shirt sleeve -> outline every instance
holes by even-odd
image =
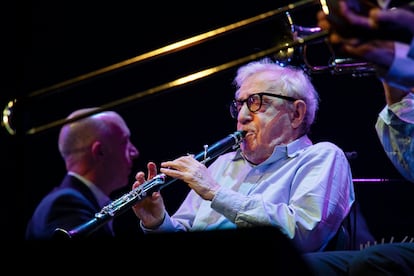
[[[414,93],[408,93],[401,101],[390,106],[386,106],[379,114],[375,127],[380,141],[388,157],[396,168],[404,178],[414,183],[414,156],[412,153],[414,150],[414,143],[413,139],[414,135]]]
[[[277,227],[292,240],[302,252],[323,250],[333,236],[348,213],[354,199],[352,176],[348,162],[344,154],[336,147],[328,143],[320,143],[308,149],[301,157],[297,157],[298,166],[292,166],[290,171],[285,173],[292,176],[289,190],[280,191],[288,196],[286,202],[271,199],[261,192],[244,196],[224,188],[220,189],[215,196],[211,206],[231,220],[240,227],[249,227],[257,225],[272,225]],[[282,180],[268,179],[270,189],[278,190],[278,186],[282,186],[284,181],[283,176],[279,176]]]
[[[410,89],[414,87],[414,38],[411,45],[405,44],[398,42],[395,43],[395,57],[393,62],[390,68],[386,74],[383,78],[388,84],[402,90]]]

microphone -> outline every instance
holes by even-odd
[[[346,158],[350,161],[351,160],[357,159],[358,155],[359,154],[355,151],[351,151],[353,152],[345,152],[345,154]]]

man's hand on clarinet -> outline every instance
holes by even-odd
[[[132,208],[136,216],[140,219],[143,226],[150,229],[155,228],[161,224],[165,216],[165,207],[162,196],[159,191],[156,191],[146,197],[135,204]],[[132,187],[134,189],[155,177],[157,174],[157,167],[154,162],[150,162],[147,164],[148,174],[147,180],[145,177],[145,173],[141,171],[136,174],[135,178],[136,180]]]

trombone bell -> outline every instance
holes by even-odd
[[[349,74],[353,76],[369,76],[375,74],[375,69],[374,65],[368,62],[350,57],[344,56],[327,40],[328,32],[322,30],[317,26],[304,26],[295,24],[293,17],[289,11],[287,11],[284,18],[281,18],[277,23],[276,32],[277,36],[276,40],[281,50],[274,53],[273,57],[276,62],[283,66],[290,65],[301,67],[310,74],[320,73],[343,74]],[[322,5],[326,10],[328,6]],[[320,60],[325,59],[323,64]],[[312,56],[313,60],[309,57]],[[318,59],[316,62],[314,59]]]

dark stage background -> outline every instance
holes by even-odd
[[[263,0],[243,3],[239,1],[186,3],[178,1],[164,3],[152,1],[143,2],[119,1],[36,1],[30,4],[8,3],[4,12],[6,16],[1,19],[4,34],[2,57],[3,68],[0,101],[3,107],[10,99],[23,97],[31,92],[136,56],[169,44],[282,6],[288,2]],[[131,129],[133,142],[141,152],[134,171],[143,170],[148,161],[159,163],[186,153],[197,153],[203,150],[203,144],[211,144],[233,132],[236,127],[228,112],[228,104],[234,92],[231,82],[237,69],[233,68],[187,85],[170,90],[115,109],[125,118]],[[272,44],[278,36],[274,23],[266,22],[225,35],[204,44],[112,73],[28,102],[14,117],[22,118],[22,129],[63,118],[74,109],[87,106],[97,106],[134,94],[175,79],[255,52]],[[357,152],[358,157],[351,161],[355,178],[401,178],[383,152],[374,129],[376,118],[384,103],[382,86],[374,76],[359,77],[324,73],[313,75],[313,81],[321,96],[320,111],[311,134],[313,142],[332,141],[348,152]],[[33,135],[10,135],[2,128],[1,132],[4,214],[2,221],[3,237],[22,238],[26,222],[38,202],[51,188],[59,183],[64,174],[64,166],[57,149],[58,127]],[[163,190],[168,209],[174,210],[188,191],[183,183],[177,182]],[[295,23],[306,25],[315,24],[313,7],[292,13]],[[320,45],[310,56],[322,63],[327,62]],[[130,190],[129,186],[119,194]]]

